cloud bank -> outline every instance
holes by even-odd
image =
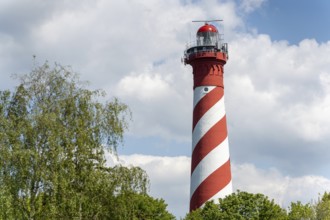
[[[306,203],[316,201],[319,195],[326,191],[330,188],[330,180],[322,176],[312,175],[305,175],[297,177],[282,174],[278,169],[274,168],[265,169],[259,168],[250,163],[238,164],[233,163],[232,168],[233,182],[234,190],[238,190],[254,193],[263,193],[278,204],[287,209],[291,202],[301,201],[302,203]],[[121,155],[119,162],[114,158],[109,160],[112,165],[117,164],[121,164],[127,166],[138,166],[144,169],[147,173],[150,179],[151,184],[150,189],[150,194],[157,198],[164,198],[168,205],[168,210],[177,216],[184,217],[189,210],[190,159],[189,157],[182,156],[178,157],[166,157],[146,155]]]

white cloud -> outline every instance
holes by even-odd
[[[330,149],[326,147],[329,140],[330,125],[329,120],[330,116],[329,87],[329,77],[330,59],[328,55],[330,48],[330,43],[319,43],[311,39],[302,40],[298,45],[288,45],[286,41],[274,42],[266,35],[241,35],[230,43],[230,59],[225,68],[226,103],[229,126],[229,139],[231,143],[231,147],[235,160],[242,162],[252,162],[262,166],[274,166],[286,172],[293,174],[311,174],[328,175],[324,168],[329,166],[328,160],[325,155],[330,154]]]
[[[241,0],[240,8],[245,12],[247,13],[251,13],[253,11],[261,7],[267,0]]]
[[[143,72],[139,73],[134,72],[124,77],[115,88],[113,93],[127,103],[130,107],[133,113],[133,122],[130,129],[131,134],[138,136],[157,136],[169,140],[175,140],[189,142],[191,137],[187,135],[191,126],[191,121],[192,98],[188,98],[193,90],[186,85],[192,82],[191,73],[186,71],[179,59],[171,59],[164,63],[158,65],[148,66]]]
[[[296,177],[284,175],[278,170],[276,168],[264,169],[257,168],[251,164],[240,164],[232,166],[233,180],[235,188],[238,189],[254,193],[262,193],[273,199],[284,208],[287,208],[291,202],[302,201],[300,202],[306,203],[316,201],[319,195],[326,191],[330,191],[330,180],[322,176],[309,175],[301,176],[296,176]]]
[[[139,100],[147,102],[154,99],[161,99],[168,95],[170,96],[174,94],[173,93],[170,88],[169,84],[163,79],[162,75],[155,73],[156,74],[150,73],[143,73],[139,75],[134,74],[126,76],[120,80],[117,86],[117,91],[122,97],[133,96]]]

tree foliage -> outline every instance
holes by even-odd
[[[112,209],[122,207],[116,204],[117,200],[127,194],[135,198],[148,198],[146,194],[148,183],[147,175],[143,170],[134,167],[130,168],[120,167],[109,168],[105,167],[105,148],[115,153],[118,145],[122,142],[124,132],[127,128],[130,112],[127,106],[116,99],[105,103],[98,101],[105,94],[98,90],[92,91],[85,88],[85,84],[80,82],[76,74],[69,68],[57,65],[53,69],[47,63],[34,68],[31,73],[19,77],[20,82],[14,91],[0,91],[0,219],[100,219],[111,218]],[[161,210],[156,211],[167,213],[163,205]],[[161,205],[162,201],[154,201],[155,205]]]
[[[219,199],[219,204],[215,204],[212,202],[207,202],[202,209],[198,209],[187,215],[185,219],[188,220],[239,220],[251,219],[255,220],[280,219],[286,219],[286,212],[279,205],[275,204],[273,200],[269,200],[267,197],[262,194],[255,194],[244,192],[238,191],[228,196],[223,199]]]
[[[219,199],[219,205],[212,202],[208,202],[202,207],[186,215],[185,220],[232,220],[236,219],[261,220],[271,219],[304,220],[330,220],[330,193],[325,192],[316,203],[312,203],[302,204],[300,201],[292,202],[287,211],[283,209],[272,200],[270,200],[262,194],[254,194],[238,191],[228,196],[223,199]]]
[[[292,202],[289,208],[288,219],[291,220],[311,219],[314,219],[315,213],[311,204],[307,203],[308,204],[303,204],[299,201],[297,202]]]
[[[165,211],[167,206],[163,199],[155,199],[146,194],[139,194],[128,192],[129,193],[124,193],[119,196],[114,200],[114,204],[115,208],[111,210],[109,214],[107,219],[120,220],[124,220],[128,219],[135,220],[171,220],[175,219],[173,215]]]
[[[319,219],[326,220],[330,220],[330,193],[325,192],[321,198],[319,200],[315,206],[316,219],[319,220]]]

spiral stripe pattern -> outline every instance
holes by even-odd
[[[202,206],[206,201],[226,196],[232,192],[231,175],[230,167],[229,150],[227,135],[226,117],[224,103],[224,91],[222,87],[214,86],[199,86],[194,89],[193,133],[192,138],[192,153],[191,176],[190,201],[190,211],[194,210]]]

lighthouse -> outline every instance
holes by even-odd
[[[190,192],[190,212],[200,207],[205,203],[211,200],[217,203],[219,198],[223,198],[227,195],[232,193],[232,187],[229,148],[228,142],[226,116],[224,101],[224,84],[223,82],[224,68],[228,58],[228,48],[226,43],[222,42],[217,28],[213,25],[208,23],[210,21],[205,21],[205,24],[198,29],[196,36],[196,40],[193,44],[188,46],[184,53],[184,63],[192,66],[193,72],[193,111],[192,134],[192,150]]]

